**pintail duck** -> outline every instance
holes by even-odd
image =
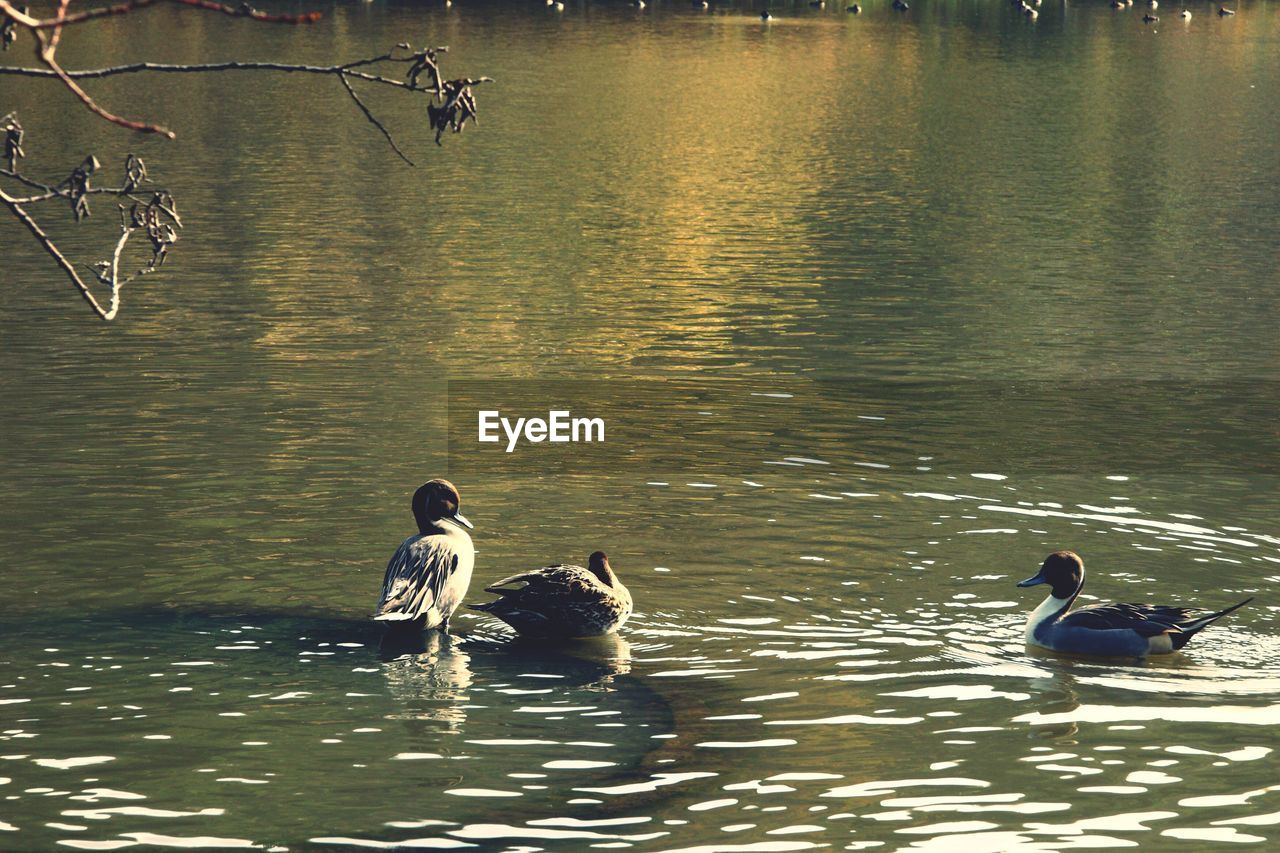
[[[617,630],[632,613],[632,599],[630,593],[613,572],[605,552],[598,551],[590,555],[587,568],[574,565],[555,565],[514,575],[487,587],[486,591],[499,595],[498,600],[469,607],[490,613],[506,622],[522,634],[538,637],[573,638],[600,636]]]
[[[1019,588],[1049,583],[1051,593],[1027,620],[1026,643],[1063,653],[1096,656],[1144,657],[1155,654],[1166,654],[1182,649],[1198,631],[1249,602],[1252,598],[1216,612],[1173,606],[1116,603],[1090,606],[1068,613],[1073,602],[1083,589],[1085,572],[1081,558],[1070,550],[1049,554],[1036,575],[1018,583]]]
[[[434,628],[447,632],[449,618],[461,603],[468,589],[474,564],[474,547],[466,529],[474,526],[459,513],[460,496],[454,485],[447,480],[433,479],[417,489],[412,500],[412,508],[420,533],[409,537],[399,546],[387,566],[380,600],[373,618],[396,630],[420,630]]]

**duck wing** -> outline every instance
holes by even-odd
[[[1180,624],[1194,617],[1197,611],[1185,608],[1144,604],[1114,603],[1087,607],[1073,611],[1059,621],[1060,625],[1096,630],[1132,630],[1145,637],[1154,636],[1168,632],[1181,633]]]
[[[485,590],[500,596],[496,601],[470,606],[497,616],[523,632],[577,634],[596,611],[610,603],[612,594],[589,570],[571,565],[556,565],[512,575],[489,586]]]
[[[571,565],[554,565],[515,574],[486,587],[485,591],[506,597],[512,596],[536,598],[563,593],[581,585],[589,588],[598,585],[593,575],[582,567]]]
[[[443,610],[453,611],[445,601],[445,592],[450,580],[459,570],[461,556],[447,537],[436,535],[418,535],[407,538],[399,547],[389,562],[386,571],[380,600],[373,616],[374,620],[389,621],[414,620],[424,615],[428,616],[428,627],[432,627],[450,615]]]

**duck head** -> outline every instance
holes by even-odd
[[[458,512],[460,501],[458,490],[450,481],[442,479],[433,479],[418,488],[413,497],[412,504],[413,513],[421,531],[425,532],[436,527],[435,522],[442,519],[448,519],[469,528],[473,528],[472,524]]]
[[[1029,587],[1042,584],[1049,584],[1052,589],[1052,595],[1056,598],[1065,599],[1074,597],[1083,584],[1084,568],[1081,558],[1072,551],[1059,551],[1051,554],[1045,559],[1038,573],[1034,576],[1018,583],[1017,587]]]
[[[613,587],[615,584],[615,576],[612,570],[606,553],[602,551],[596,551],[590,555],[588,562],[588,569],[608,587]]]

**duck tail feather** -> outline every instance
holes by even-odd
[[[1210,614],[1179,626],[1183,633],[1171,635],[1175,649],[1179,649],[1189,641],[1194,634],[1221,618],[1239,609],[1252,601],[1253,596],[1243,601],[1219,611]]]

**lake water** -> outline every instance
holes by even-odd
[[[1032,25],[1001,0],[867,4],[861,16],[778,3],[767,27],[748,6],[569,4],[386,4],[337,5],[312,29],[268,27],[158,8],[69,34],[60,55],[69,67],[234,57],[324,63],[374,54],[401,40],[450,45],[445,74],[497,77],[477,90],[481,123],[435,147],[419,100],[366,92],[418,169],[401,164],[332,79],[252,75],[116,77],[90,87],[108,107],[173,126],[178,141],[134,138],[96,121],[50,84],[0,75],[0,111],[20,110],[31,174],[58,178],[91,150],[107,165],[136,150],[179,200],[187,227],[162,273],[129,285],[119,320],[99,324],[14,222],[2,223],[0,582],[0,849],[165,847],[802,850],[811,848],[1004,850],[1136,846],[1191,850],[1280,841],[1275,725],[1280,722],[1278,412],[1280,12],[1248,1],[1229,19],[1199,1],[1185,24],[1170,3],[1154,27],[1102,3],[1046,3]],[[418,483],[442,474],[459,484],[478,550],[474,602],[485,580],[604,548],[638,603],[621,636],[551,648],[513,644],[499,623],[466,612],[420,656],[381,661],[370,613],[388,555],[413,528],[407,500]],[[1085,597],[1219,606],[1257,597],[1173,658],[1140,663],[1071,660],[1028,650],[1021,627],[1042,594],[1013,587],[1055,548],[1079,550],[1091,572]],[[608,421],[604,445],[483,447],[474,442],[475,410],[486,405],[529,416],[559,405]],[[89,262],[100,256],[115,213],[103,199],[89,224],[72,230],[62,210],[32,210]]]

